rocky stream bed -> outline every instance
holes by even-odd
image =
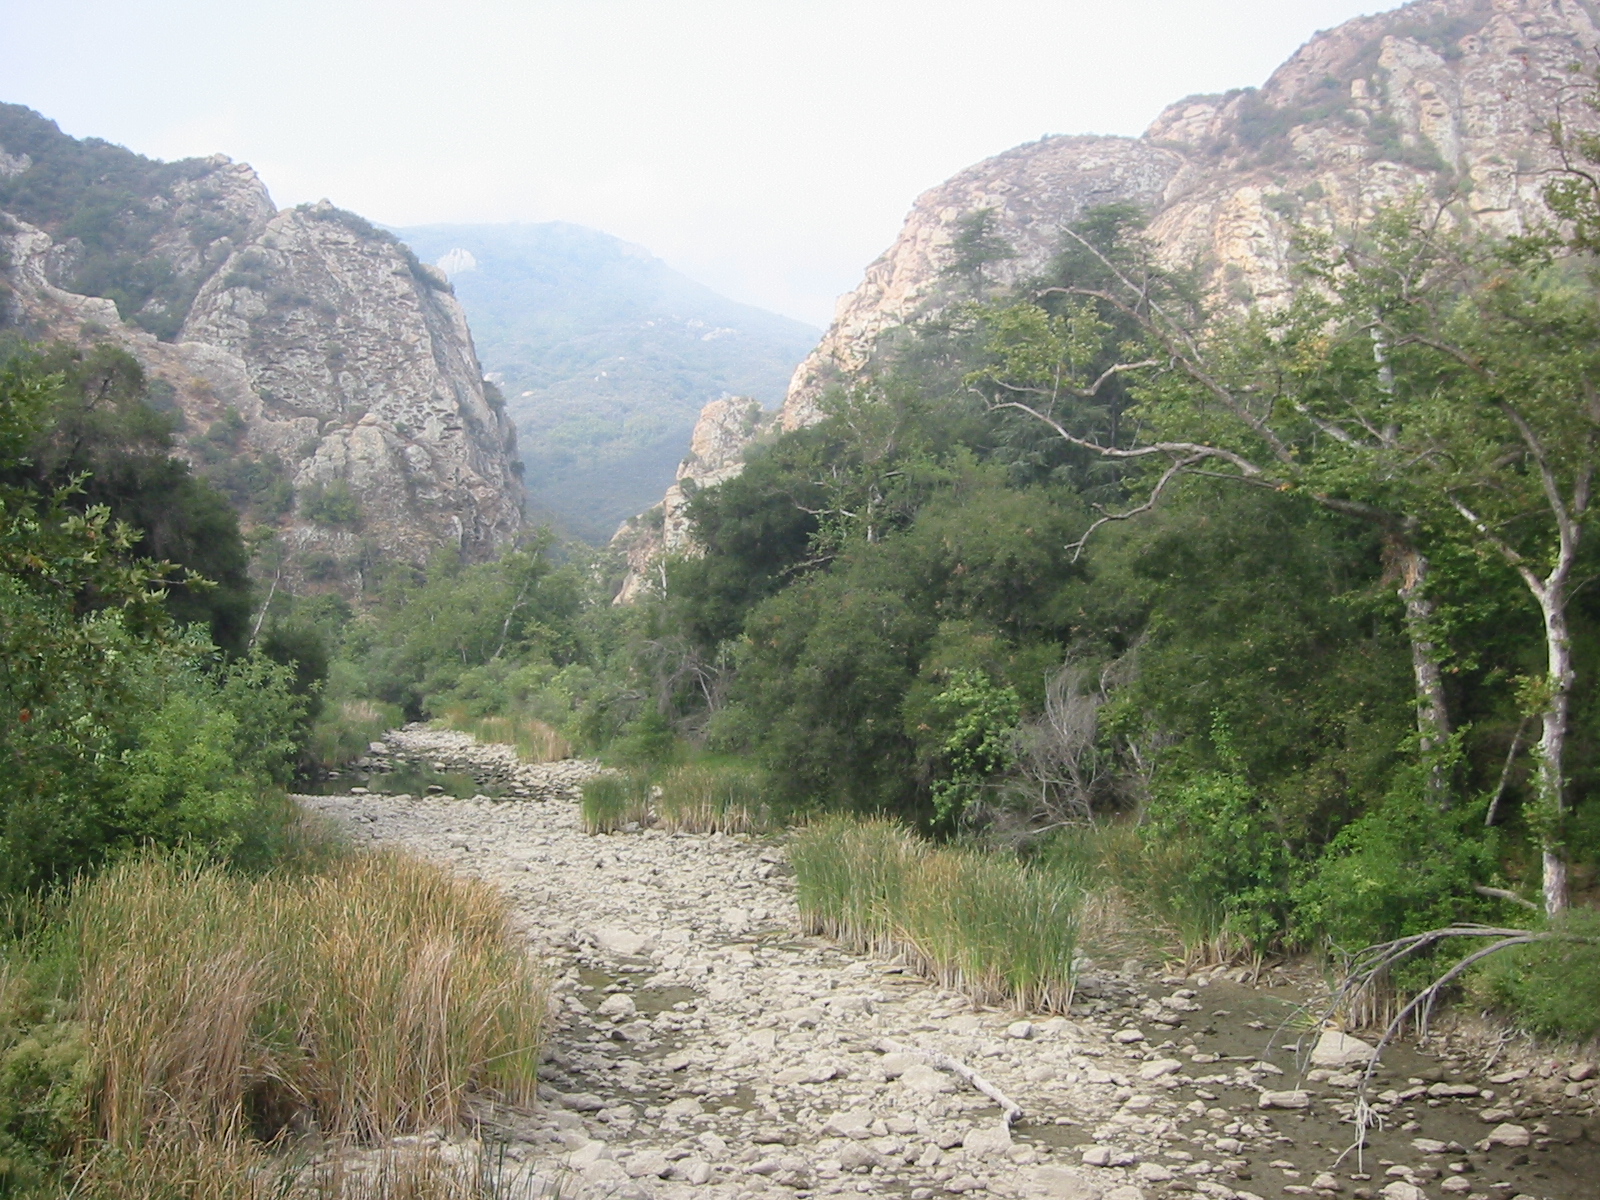
[[[398,846],[499,887],[512,899],[520,932],[555,978],[554,1019],[536,1105],[529,1110],[483,1107],[472,1139],[435,1138],[441,1153],[493,1164],[505,1192],[633,1200],[798,1200],[821,1195],[1031,1197],[1082,1200],[1349,1198],[1356,1200],[1586,1200],[1600,1196],[1595,1064],[1536,1057],[1530,1047],[1438,1041],[1425,1056],[1409,1045],[1388,1049],[1368,1095],[1380,1121],[1360,1156],[1351,1151],[1360,1042],[1297,1025],[1295,989],[1245,985],[1235,972],[1174,975],[1138,961],[1088,966],[1071,1015],[1043,1018],[978,1008],[891,963],[857,956],[798,933],[792,876],[780,841],[641,831],[591,837],[580,823],[575,787],[599,768],[590,762],[519,765],[508,747],[481,746],[464,735],[413,726],[394,731],[364,764],[375,773],[348,792],[300,799],[373,844]],[[505,799],[380,792],[408,767],[477,778]],[[966,1067],[1023,1109],[1015,1123],[951,1066]]]

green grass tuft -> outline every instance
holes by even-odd
[[[1070,1005],[1082,892],[1075,875],[1046,865],[1026,866],[1011,856],[932,846],[892,821],[830,816],[800,829],[791,847],[800,912],[809,932],[832,937],[860,951],[904,956],[922,972],[984,1004],[1008,1003],[1027,1012],[1064,1012]]]

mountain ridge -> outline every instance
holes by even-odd
[[[446,279],[391,235],[325,201],[278,211],[254,170],[220,155],[165,164],[96,139],[74,139],[23,105],[3,105],[0,119],[0,326],[26,339],[57,341],[82,348],[108,343],[133,355],[146,372],[152,399],[176,418],[179,453],[233,498],[249,525],[272,532],[278,546],[270,566],[284,586],[360,592],[373,569],[394,559],[420,566],[441,549],[454,549],[469,561],[491,557],[517,537],[524,524],[512,426],[484,382],[464,315]]]
[[[482,364],[505,395],[508,412],[518,428],[531,509],[581,537],[603,543],[622,520],[644,507],[669,484],[702,405],[728,395],[747,395],[773,409],[783,400],[793,368],[815,343],[820,330],[721,295],[677,271],[643,247],[574,223],[545,222],[489,225],[444,224],[395,228],[418,255],[445,270],[469,315]]]
[[[1543,183],[1558,161],[1543,130],[1554,113],[1585,114],[1572,97],[1570,64],[1600,59],[1600,21],[1591,0],[1415,0],[1388,12],[1360,17],[1314,35],[1257,87],[1181,99],[1161,112],[1142,136],[1055,135],[1011,148],[963,170],[917,197],[894,243],[865,269],[861,284],[842,298],[824,337],[796,370],[775,422],[787,431],[820,421],[825,389],[869,373],[886,332],[933,316],[960,293],[948,274],[964,224],[980,211],[990,214],[992,235],[1015,251],[989,267],[994,287],[1013,286],[1041,271],[1057,251],[1062,229],[1100,203],[1136,203],[1148,216],[1147,234],[1167,263],[1200,266],[1214,300],[1239,309],[1280,303],[1288,294],[1295,225],[1327,230],[1354,227],[1384,206],[1417,194],[1437,196],[1447,221],[1499,235],[1520,233],[1544,215]],[[633,564],[622,594],[637,594],[655,554],[690,552],[689,533],[670,530],[646,554],[636,532],[657,523],[642,517],[618,542]]]

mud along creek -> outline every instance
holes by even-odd
[[[1292,1024],[1298,994],[1288,987],[1249,987],[1222,973],[1178,977],[1134,961],[1086,970],[1071,1017],[1036,1018],[977,1008],[892,964],[843,953],[823,940],[801,937],[783,848],[752,838],[643,831],[596,837],[583,832],[574,790],[593,764],[511,765],[503,747],[480,746],[466,736],[411,726],[386,738],[383,761],[498,780],[505,800],[365,791],[300,798],[373,844],[398,846],[499,887],[513,900],[520,932],[556,977],[556,1016],[535,1108],[484,1110],[470,1151],[512,1166],[526,1196],[557,1186],[563,1196],[735,1200],[857,1194],[929,1199],[954,1195],[1110,1200],[1203,1196],[1221,1200],[1307,1196],[1394,1200],[1587,1200],[1600,1195],[1595,1065],[1445,1044],[1425,1056],[1408,1044],[1387,1050],[1369,1096],[1381,1120],[1361,1155],[1351,1152],[1354,1070],[1308,1063],[1319,1034]],[[1010,1125],[995,1101],[934,1060],[943,1054],[970,1068],[1024,1110]]]

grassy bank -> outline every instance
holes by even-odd
[[[1064,871],[1026,866],[1008,856],[934,846],[894,822],[832,816],[798,830],[791,847],[801,917],[809,932],[831,937],[861,951],[902,956],[941,985],[963,991],[981,1004],[1007,1004],[1029,1012],[1065,1012],[1071,1002],[1082,890],[1078,880]]]
[[[582,792],[582,813],[586,829],[592,833],[611,833],[632,825],[653,825],[669,832],[744,833],[769,828],[772,818],[764,798],[764,784],[760,771],[745,766],[713,763],[690,763],[664,769],[657,778],[642,772],[608,772],[585,782]]]
[[[547,1004],[545,979],[509,936],[505,903],[492,889],[400,855],[347,855],[317,873],[247,879],[215,866],[151,854],[128,860],[78,885],[22,947],[13,947],[0,978],[5,1008],[0,1073],[8,1084],[0,1112],[0,1192],[49,1191],[67,1179],[85,1195],[244,1195],[267,1165],[266,1145],[305,1135],[357,1143],[458,1125],[467,1093],[482,1088],[516,1101],[531,1096]]]

